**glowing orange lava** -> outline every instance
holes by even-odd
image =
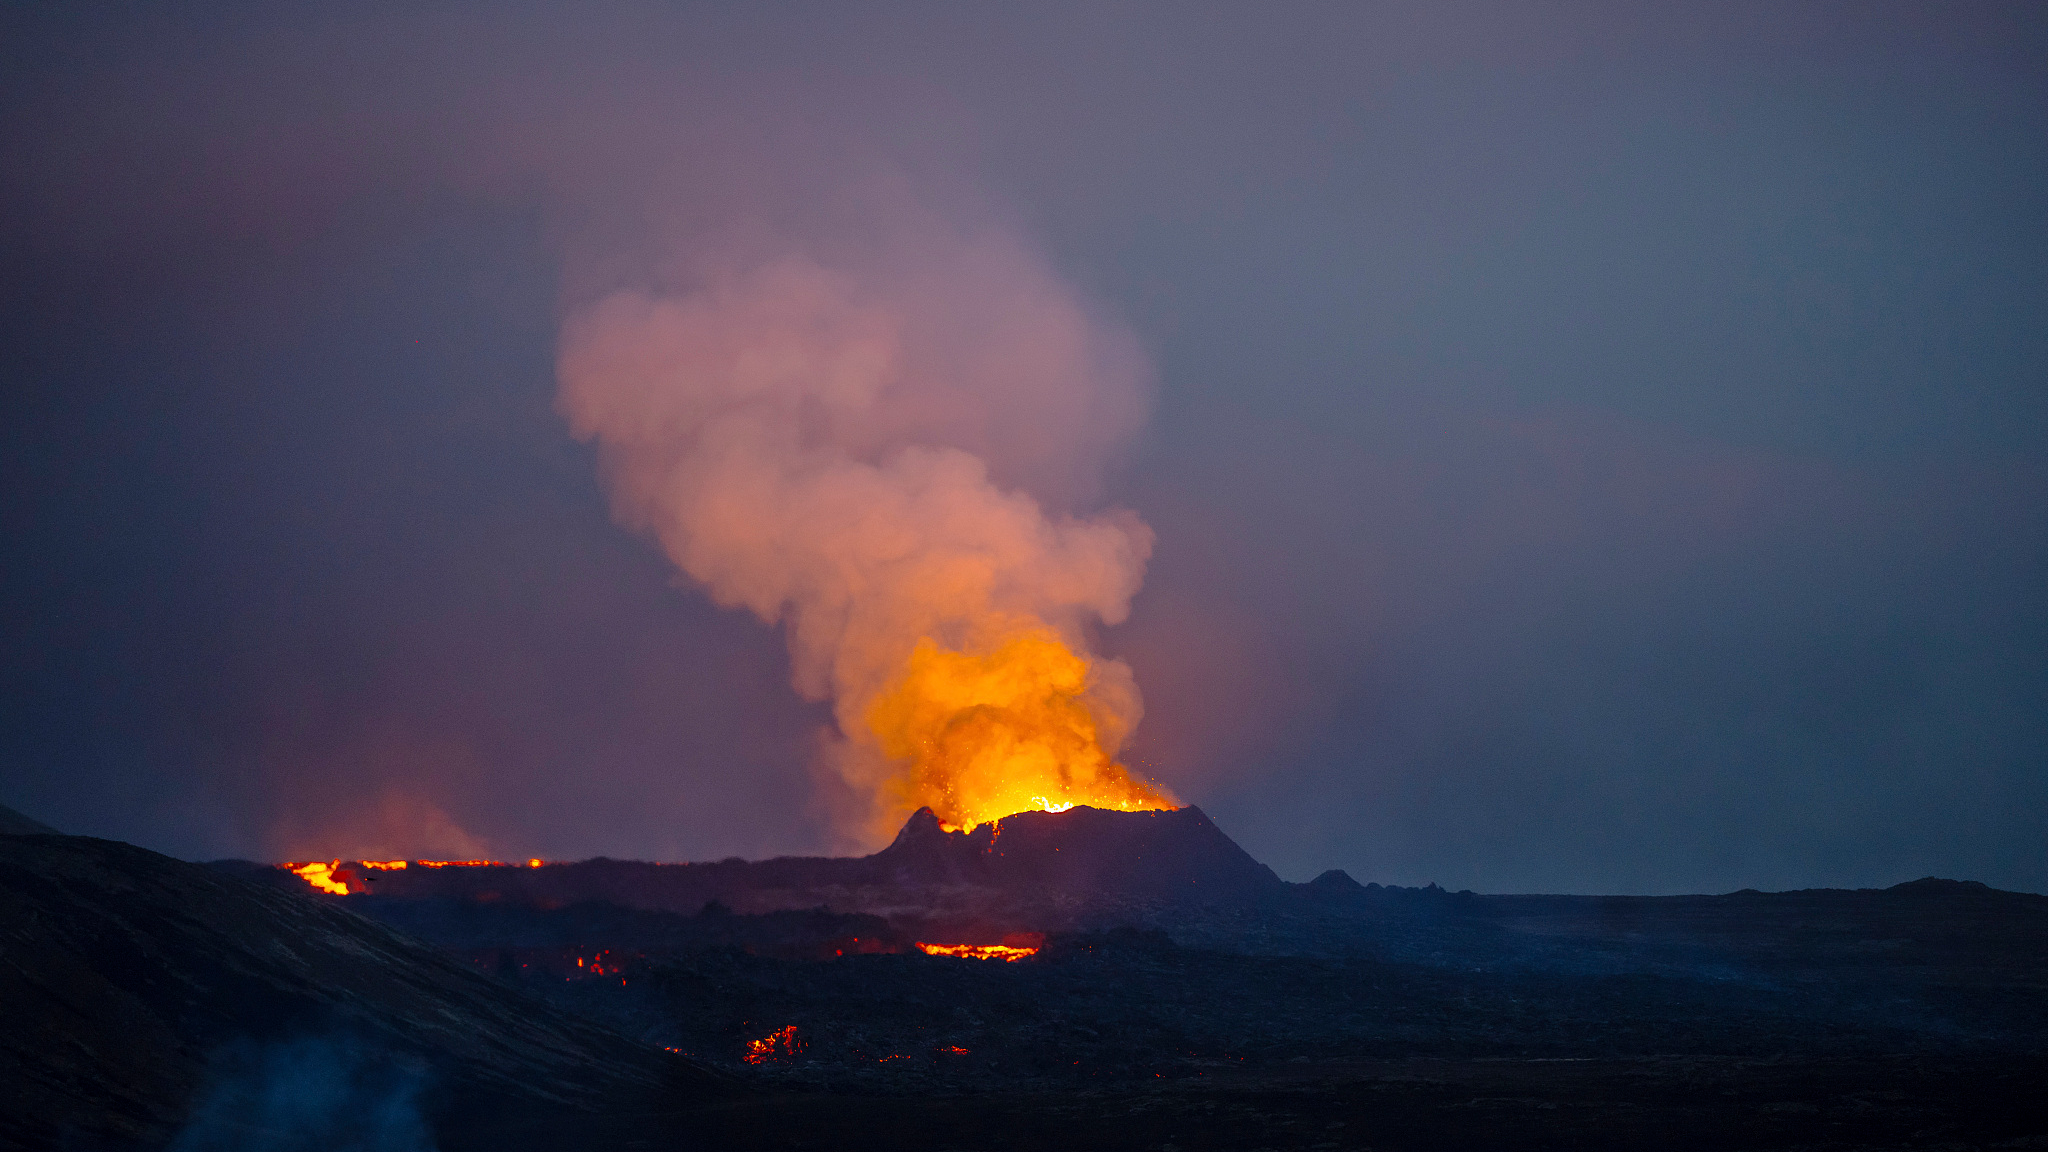
[[[799,1035],[796,1026],[792,1025],[778,1030],[763,1038],[749,1042],[743,1060],[752,1066],[775,1060],[792,1059],[803,1051],[805,1043]]]
[[[618,975],[626,970],[624,964],[611,959],[609,950],[602,950],[587,959],[581,956],[574,957],[577,967],[585,970],[586,974],[599,976]]]
[[[1001,945],[947,945],[916,942],[915,947],[928,954],[970,958],[987,960],[998,959],[1008,962],[1014,962],[1033,955],[1040,950],[1036,947],[1013,947]]]
[[[333,861],[287,862],[282,867],[298,876],[318,891],[336,895],[360,894],[369,891],[363,872],[367,870],[390,871],[403,870],[414,864],[429,868],[487,866],[503,866],[502,862],[486,860],[446,861],[414,861],[398,860],[376,861]],[[539,867],[542,861],[531,860],[528,866]]]
[[[867,722],[886,756],[910,766],[895,785],[908,807],[930,807],[948,829],[966,829],[1026,810],[1063,811],[1078,804],[1125,811],[1171,809],[1177,803],[1163,791],[1136,779],[1113,758],[1115,740],[1105,741],[1105,727],[1119,740],[1127,711],[1135,720],[1135,698],[1113,707],[1099,689],[1095,667],[1048,629],[1019,633],[985,655],[944,650],[927,640],[917,644],[901,677],[868,707]]]
[[[336,895],[347,895],[351,891],[346,881],[335,879],[334,873],[340,862],[321,862],[288,863],[283,866],[296,874],[317,890]]]

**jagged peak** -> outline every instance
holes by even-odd
[[[889,847],[894,848],[908,843],[948,835],[933,809],[921,806],[907,820],[894,839]]]

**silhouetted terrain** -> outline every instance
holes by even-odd
[[[860,858],[787,857],[758,862],[663,864],[601,859],[531,868],[514,865],[378,870],[344,867],[349,882],[380,896],[405,899],[447,897],[549,908],[594,900],[633,908],[693,913],[712,900],[744,913],[820,907],[928,922],[947,922],[991,932],[1069,928],[1122,910],[1151,906],[1249,906],[1289,887],[1220,831],[1198,808],[1126,813],[1079,807],[1065,812],[1024,812],[965,832],[946,832],[928,809],[914,814],[888,848]]]
[[[2048,993],[2040,959],[2048,948],[2048,900],[1966,884],[1924,881],[1878,892],[1811,892],[1645,900],[1470,897],[1426,890],[1368,889],[1334,907],[1315,903],[1187,918],[1192,947],[1160,927],[1050,936],[1039,954],[1015,964],[931,956],[893,943],[910,935],[876,918],[816,912],[736,916],[716,907],[694,917],[584,905],[553,911],[409,904],[382,897],[347,897],[373,915],[405,915],[409,927],[487,969],[650,1042],[730,1064],[766,1032],[795,1024],[809,1045],[780,1075],[820,1086],[959,1089],[1200,1076],[1214,1071],[1407,1058],[1576,1060],[1664,1054],[1754,1058],[2048,1052]],[[586,930],[582,949],[559,946],[565,919]]]
[[[1642,898],[1495,896],[1359,885],[1340,872],[1286,885],[1199,815],[1075,812],[1021,816],[969,838],[918,820],[871,858],[679,866],[617,863],[383,871],[368,895],[322,896],[282,870],[245,864],[190,866],[123,845],[50,835],[0,838],[0,897],[6,901],[7,1146],[150,1147],[212,1129],[256,1106],[257,1089],[318,1078],[308,1064],[338,1067],[354,1098],[417,1109],[418,1136],[391,1148],[1156,1148],[2048,1148],[2047,898],[1934,879],[1878,890]],[[925,955],[916,942],[992,942],[1001,934],[1038,952],[1015,962]]]
[[[0,805],[0,834],[9,835],[57,835],[58,831],[4,805]]]
[[[2006,1124],[2004,1139],[2047,1130],[2016,1077],[2048,1056],[2048,898],[1932,879],[1879,890],[1666,897],[1491,896],[1357,884],[1339,871],[1292,885],[1249,863],[1206,819],[1146,824],[1174,832],[1142,844],[1148,875],[1132,883],[1101,867],[1128,815],[1078,812],[1017,817],[972,838],[942,832],[922,813],[884,852],[861,860],[434,870],[404,883],[476,894],[406,900],[383,874],[374,895],[341,899],[625,1033],[719,1064],[756,1082],[840,1096],[989,1099],[1023,1091],[1069,1108],[1141,1091],[1162,1124],[1179,1109],[1240,1107],[1248,1093],[1276,1092],[1288,1116],[1402,1100],[1475,1133],[1505,1110],[1530,1147],[1585,1144],[1589,1130],[1563,1135],[1552,1094],[1575,1095],[1615,1133],[1652,1131],[1615,1119],[1693,1111],[1688,1129],[1735,1138],[1726,1118],[1697,1128],[1721,1093],[1763,1125],[1742,1140],[1836,1138],[1839,1119],[1810,1093],[1837,1093],[1870,1126],[1857,1139],[1914,1147],[1908,1129],[1954,1134],[1956,1102],[1972,1098],[1971,1122]],[[1016,964],[923,955],[912,942],[993,942],[1003,931],[1052,928],[1040,954]],[[752,1067],[742,1063],[750,1042],[793,1026],[802,1046]],[[668,910],[698,896],[781,910],[745,915],[716,902],[691,915]],[[1013,1132],[967,1125],[989,1147],[1030,1147]],[[835,895],[869,911],[802,906]],[[1187,1148],[1221,1136],[1174,1136]],[[630,909],[592,895],[656,904]],[[1159,882],[1180,872],[1202,884]]]
[[[168,1140],[205,1096],[218,1055],[262,1071],[264,1046],[315,1043],[336,1062],[398,1065],[385,1094],[418,1092],[423,1109],[458,1129],[468,1118],[650,1106],[675,1097],[700,1100],[731,1091],[721,1078],[659,1049],[636,1044],[571,1013],[555,1010],[404,935],[322,900],[249,883],[121,843],[79,837],[0,835],[0,925],[4,925],[4,964],[0,964],[0,1145],[29,1148],[156,1147]]]

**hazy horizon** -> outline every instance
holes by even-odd
[[[992,493],[1033,497],[1049,524],[1147,525],[1151,549],[1044,609],[1130,673],[1143,705],[1124,757],[1290,881],[1340,867],[1360,881],[1494,892],[1667,893],[1882,887],[1931,875],[2048,893],[2048,14],[2032,5],[1039,5],[1011,8],[614,3],[277,10],[250,5],[0,15],[0,277],[7,386],[0,801],[44,823],[195,859],[385,855],[703,860],[874,849],[829,753],[833,706],[792,688],[792,635],[711,601],[682,548],[617,517],[621,469],[565,419],[563,326],[620,291],[676,291],[680,268],[814,260],[948,367],[885,434],[975,450]],[[1034,307],[1042,322],[1001,346],[997,320]]]

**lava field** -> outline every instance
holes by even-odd
[[[1886,889],[1657,897],[1497,896],[1361,885],[1339,872],[1289,885],[1255,863],[1195,811],[1146,816],[1142,835],[1122,836],[1129,814],[1040,814],[980,843],[916,823],[877,857],[680,866],[603,862],[393,869],[359,888],[344,861],[321,874],[345,895],[316,891],[290,869],[243,863],[187,864],[118,843],[51,835],[0,836],[0,894],[7,920],[0,1148],[167,1148],[204,1122],[218,1147],[261,1147],[262,1124],[234,1117],[251,1051],[338,1051],[324,1077],[377,1085],[418,1119],[411,1148],[1144,1148],[1149,1149],[2048,1148],[2048,898],[1932,878]]]

